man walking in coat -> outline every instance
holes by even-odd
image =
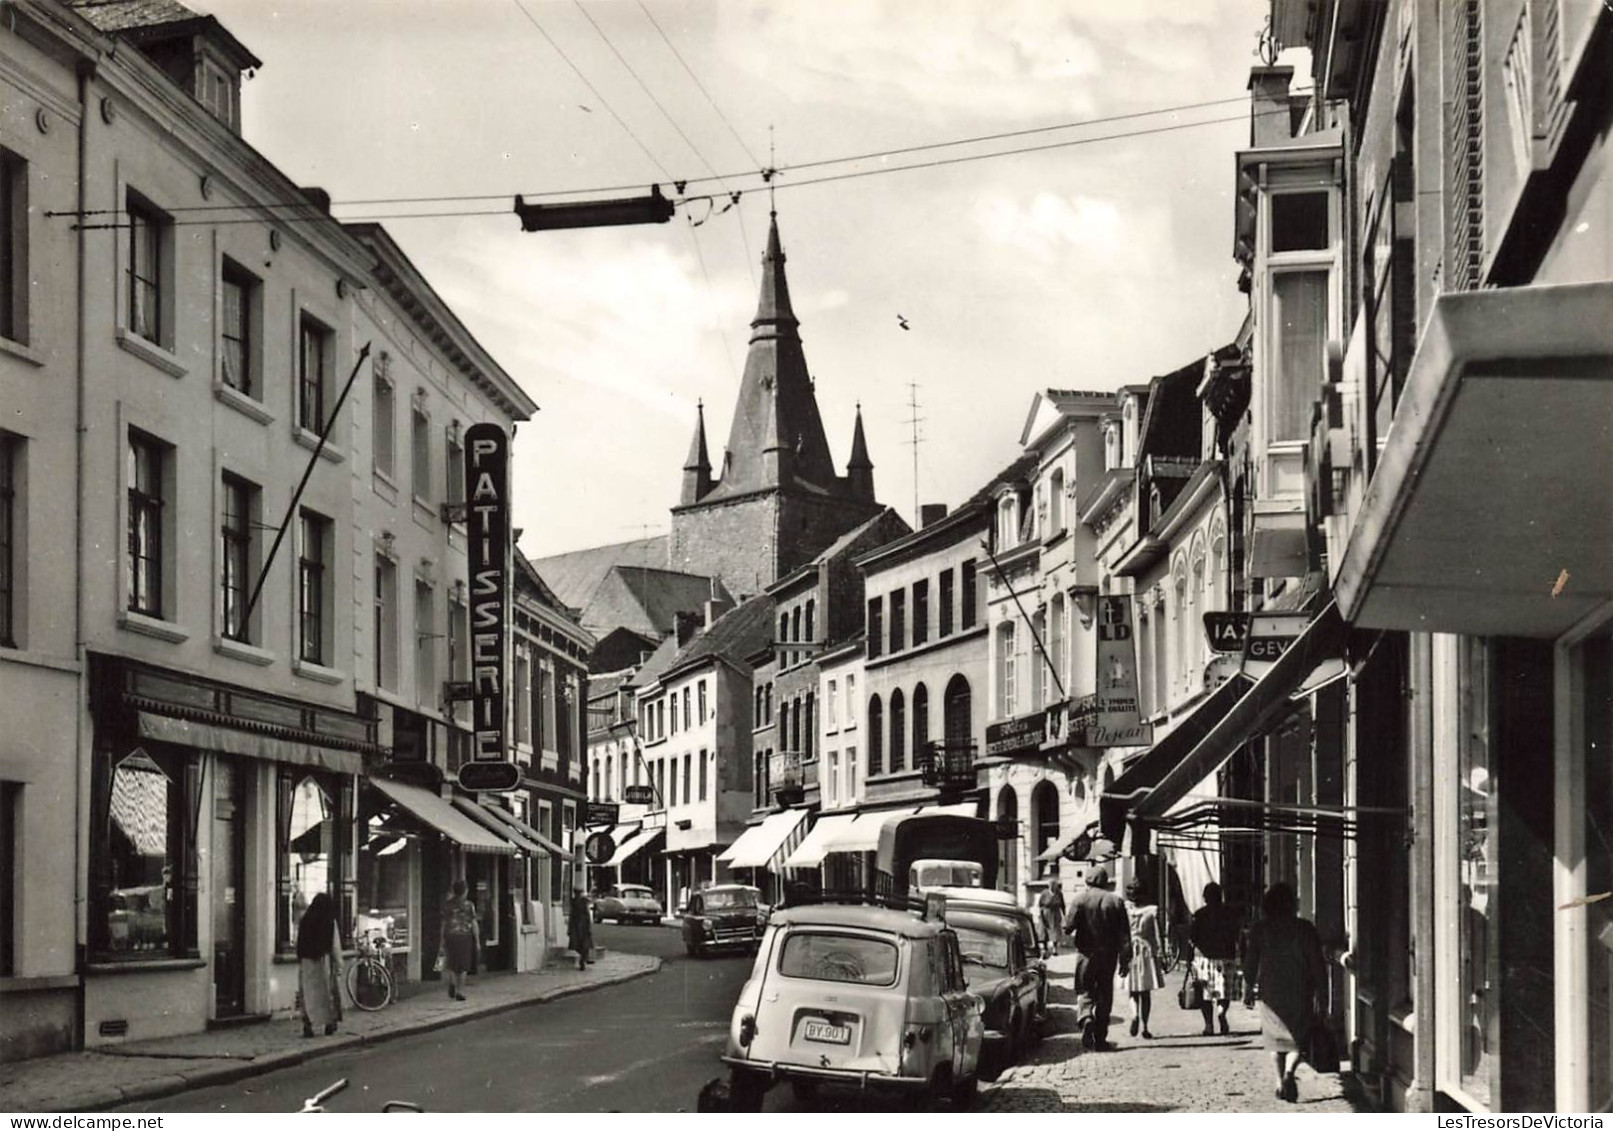
[[[1085,1049],[1101,1051],[1110,1048],[1107,1035],[1113,1004],[1114,983],[1117,971],[1126,972],[1132,957],[1129,921],[1124,902],[1114,893],[1107,868],[1099,864],[1087,874],[1085,889],[1075,897],[1064,924],[1064,930],[1071,938],[1077,953],[1075,973],[1076,1010]]]

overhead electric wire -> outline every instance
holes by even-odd
[[[746,142],[726,116],[662,28],[642,0],[637,0],[638,6],[706,99],[708,103],[727,127],[753,164],[761,169],[763,163],[749,148]]]
[[[514,4],[548,42],[629,136],[668,180],[674,180],[673,176],[638,137],[581,70],[527,9],[521,0],[511,0]]]
[[[770,183],[767,187],[778,190],[799,188],[904,172],[937,168],[986,160],[1062,149],[1108,141],[1151,136],[1204,126],[1247,122],[1248,115],[1240,115],[1175,123],[1165,126],[1073,139],[1036,146],[1028,146],[895,166],[885,166],[780,183]],[[172,225],[254,223],[269,221],[277,223],[332,221],[342,223],[357,223],[393,219],[442,218],[468,216],[509,215],[509,210],[465,210],[428,213],[411,213],[338,219],[322,212],[317,215],[265,217],[261,216],[224,220],[175,220]],[[310,201],[302,201],[282,205],[246,204],[235,206],[243,209],[277,207],[314,208]],[[127,227],[126,223],[80,225],[86,230]],[[121,214],[121,209],[89,211],[83,215]],[[682,203],[710,198],[706,195],[676,197]],[[77,214],[57,211],[46,215],[60,216]],[[763,186],[755,186],[742,192],[754,192]],[[490,199],[484,195],[464,199]],[[413,203],[405,197],[398,203]]]
[[[1074,129],[1246,101],[1248,95],[1238,96],[1014,131],[961,138],[948,141],[799,163],[779,169],[779,173],[993,141],[1069,129]],[[333,207],[347,207],[508,200],[512,193],[358,199],[333,202]],[[313,207],[312,202],[305,198],[279,202],[178,206],[167,209],[169,213],[257,208],[278,208]],[[526,198],[549,198],[641,190],[646,186],[641,182],[625,184],[521,193]],[[722,180],[762,176],[767,169],[758,161],[756,169],[727,174],[723,177],[667,178],[673,184],[693,185]],[[1233,118],[1218,118],[1175,124],[1183,127],[1245,120],[1243,114]],[[121,209],[85,210],[82,215],[121,213]],[[46,216],[74,215],[70,212],[47,211]],[[1289,113],[1285,108],[1268,113]],[[1127,137],[1128,132],[1106,137]]]

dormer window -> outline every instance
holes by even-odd
[[[998,505],[998,521],[997,536],[999,552],[1011,549],[1018,544],[1018,534],[1019,526],[1017,500],[1015,495],[1011,493],[1001,496]]]
[[[233,78],[211,62],[203,64],[200,69],[198,99],[211,114],[235,132],[239,132],[237,79]]]

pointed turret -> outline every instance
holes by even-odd
[[[847,466],[847,480],[854,497],[871,502],[875,501],[873,474],[873,466],[869,458],[859,402],[857,407],[851,451]]]
[[[772,216],[763,266],[759,298],[728,445],[731,461],[716,488],[720,496],[809,484],[821,489],[832,489],[837,479],[818,411],[791,302],[776,214]]]
[[[697,502],[712,489],[712,479],[705,434],[702,402],[697,402],[697,423],[688,456],[683,469],[683,486],[680,502],[682,506]]]

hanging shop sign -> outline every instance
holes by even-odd
[[[1247,642],[1244,651],[1246,660],[1260,662],[1274,662],[1296,641],[1311,619],[1309,614],[1301,613],[1255,614],[1251,619]]]
[[[1043,743],[1046,727],[1045,712],[1038,711],[988,725],[986,731],[986,757],[1009,756],[1027,750],[1035,750]]]
[[[583,850],[586,861],[590,864],[596,865],[603,865],[615,855],[616,845],[613,837],[607,832],[599,832],[589,836],[584,843]]]
[[[623,799],[625,803],[633,805],[655,805],[655,791],[653,786],[647,785],[634,785],[623,788]]]
[[[1098,747],[1141,745],[1152,742],[1152,728],[1142,722],[1139,703],[1136,659],[1131,599],[1123,594],[1098,597],[1097,686],[1093,707],[1086,714],[1085,739],[1080,745]]]
[[[1250,614],[1235,612],[1210,612],[1204,614],[1203,618],[1206,635],[1210,646],[1215,652],[1234,653],[1243,651],[1249,632]]]
[[[585,826],[616,825],[619,820],[619,804],[612,802],[587,801],[585,805],[585,814],[583,823]]]
[[[510,585],[508,437],[501,425],[479,422],[465,432],[465,495],[467,510],[467,553],[470,577],[470,598],[473,725],[471,758],[460,770],[459,783],[468,790],[492,791],[513,789],[520,784],[520,768],[507,759],[505,689],[507,682],[507,632]],[[515,771],[473,768],[503,763]]]

